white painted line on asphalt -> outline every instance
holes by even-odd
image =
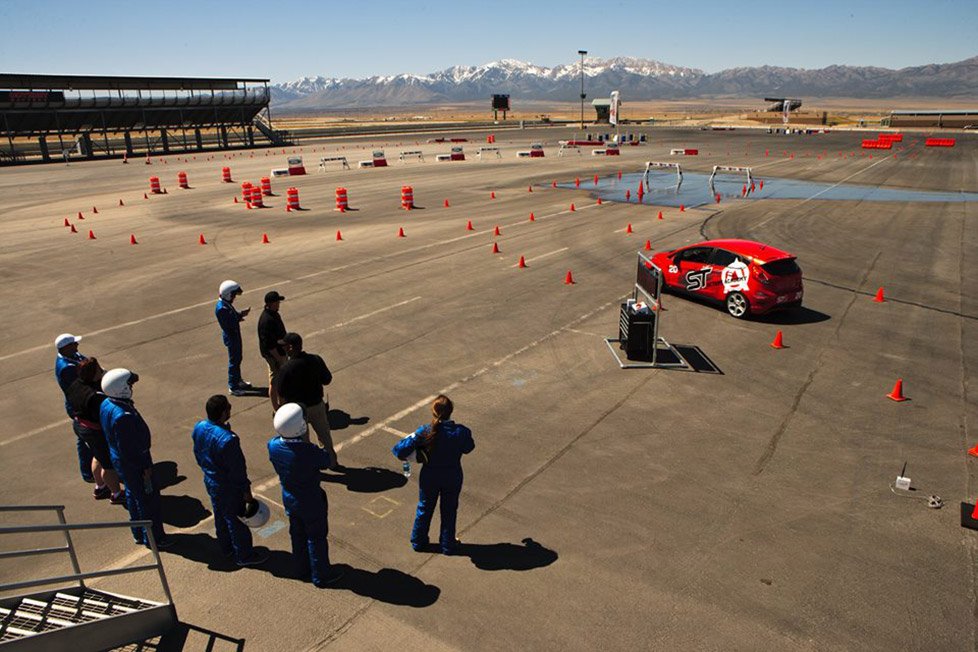
[[[381,429],[393,435],[402,439],[410,436],[410,434],[391,427],[384,425]]]
[[[543,254],[528,259],[524,259],[527,263],[531,262],[535,262],[547,257],[561,253],[568,250],[568,247],[564,247],[564,248]],[[511,266],[513,267],[517,267],[518,263]]]
[[[127,327],[141,324],[148,321],[181,313],[187,311],[216,303],[216,298],[211,300],[190,305],[118,324],[82,334],[82,337],[91,337]],[[9,359],[48,348],[54,348],[51,344],[37,346],[0,356],[0,362]],[[249,291],[259,291],[288,284],[293,281],[285,280],[273,284],[249,289]]]
[[[190,310],[213,304],[217,299],[205,301],[136,319],[81,334],[85,337],[89,337],[144,323],[148,321],[181,313]],[[339,271],[373,262],[374,258],[363,258],[349,264],[296,277],[297,278],[279,281],[273,284],[247,289],[256,292],[289,284],[295,281],[308,279],[328,273]],[[394,253],[390,255],[402,255],[445,245],[476,236],[491,233],[490,229],[475,232]],[[0,356],[0,362],[17,357],[49,348],[52,344],[43,344]],[[572,212],[565,210],[559,212],[538,217],[536,222]],[[579,207],[576,211],[580,211],[597,206],[596,203]],[[530,225],[529,221],[514,222],[511,226]]]
[[[0,447],[22,440],[47,431],[59,426],[71,424],[71,420],[66,418],[57,422],[46,425],[35,429],[17,436],[0,442]]]
[[[321,329],[308,334],[306,337],[310,337],[322,334],[328,330],[333,329],[341,328],[356,322],[376,315],[391,309],[396,308],[421,299],[423,297],[417,296],[410,299],[394,304],[389,305],[369,313],[355,317],[349,320],[335,324],[327,328]]]
[[[285,509],[284,505],[270,498],[265,495],[255,492],[252,494],[280,508],[284,511]]]

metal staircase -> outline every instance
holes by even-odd
[[[177,616],[149,521],[67,524],[64,517],[64,506],[0,506],[0,513],[56,511],[59,524],[0,527],[0,535],[36,534],[52,532],[63,532],[65,545],[61,546],[0,552],[0,560],[55,554],[68,554],[74,572],[69,575],[38,578],[24,581],[0,584],[0,594],[45,586],[61,584],[63,588],[0,598],[0,649],[4,652],[79,652],[104,650],[162,635],[177,624]],[[71,533],[85,530],[130,528],[135,525],[146,525],[154,563],[122,568],[83,572],[79,566]],[[87,587],[84,580],[135,573],[144,571],[157,571],[167,602],[163,603],[120,595]]]
[[[290,132],[284,130],[275,130],[272,126],[270,121],[260,113],[253,118],[253,124],[274,146],[289,146],[293,145]]]

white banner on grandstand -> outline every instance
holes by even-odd
[[[613,91],[611,94],[611,100],[609,116],[609,123],[612,125],[618,125],[618,113],[620,101],[619,96],[619,91]]]

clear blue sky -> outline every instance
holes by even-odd
[[[580,48],[598,57],[636,56],[715,72],[730,67],[766,64],[810,68],[836,64],[900,67],[956,61],[978,55],[978,0],[832,0],[793,2],[741,0],[685,2],[570,0],[564,2],[491,0],[476,3],[444,0],[409,2],[370,0],[194,2],[127,2],[111,0],[0,0],[0,72],[201,76],[252,76],[282,82],[302,76],[361,77],[409,72],[423,74],[456,65],[475,65],[507,57],[547,66],[574,61]]]

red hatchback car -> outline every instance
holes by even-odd
[[[740,319],[776,310],[800,307],[803,299],[802,272],[793,255],[759,242],[736,239],[717,239],[698,243],[674,250],[655,254],[651,260],[662,270],[666,289],[685,293],[723,304],[730,315]]]

